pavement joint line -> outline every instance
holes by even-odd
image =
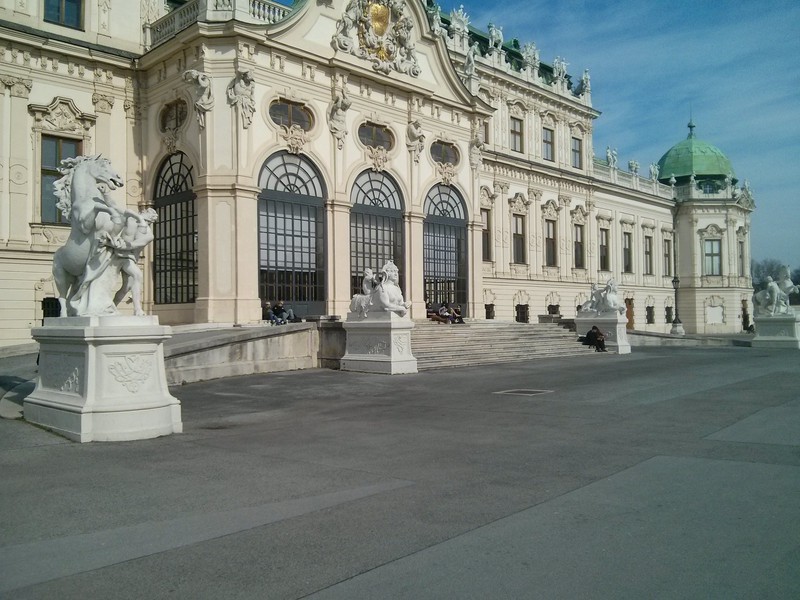
[[[416,485],[412,481],[396,479],[322,494],[230,510],[196,513],[170,520],[144,523],[11,546],[1,547],[4,557],[0,565],[0,593],[6,592],[95,570],[227,536],[405,487]]]

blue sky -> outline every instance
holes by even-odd
[[[486,32],[490,21],[503,27],[504,39],[518,38],[522,44],[533,40],[540,51],[542,61],[551,64],[555,55],[566,59],[575,82],[587,67],[591,74],[593,106],[604,113],[595,121],[594,148],[599,157],[607,145],[618,149],[620,166],[635,158],[646,173],[647,165],[658,160],[670,147],[686,137],[691,107],[697,137],[720,148],[729,158],[741,183],[748,179],[758,205],[752,219],[752,253],[754,259],[774,258],[800,268],[800,3],[795,0],[708,0],[638,1],[569,0],[439,1],[446,15],[463,4],[473,26]]]

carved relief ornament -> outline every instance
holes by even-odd
[[[89,131],[98,118],[94,115],[81,112],[70,98],[55,97],[49,106],[29,104],[28,109],[34,118],[35,127],[42,130],[77,133]]]
[[[32,87],[32,80],[11,76],[1,75],[0,80],[10,91],[11,97],[18,97],[26,99],[28,98]]]
[[[332,44],[335,49],[351,54],[371,62],[374,70],[386,74],[393,70],[415,77],[419,76],[421,72],[415,49],[413,23],[408,13],[405,0],[349,0],[344,11],[336,24],[336,31],[332,39]]]
[[[293,124],[291,128],[284,125],[281,126],[281,132],[280,134],[288,146],[288,152],[292,154],[298,154],[308,142],[310,138],[305,131],[298,124]]]
[[[523,193],[519,192],[512,197],[508,200],[510,209],[512,213],[526,215],[528,211],[528,207],[531,205],[531,200],[527,199]]]

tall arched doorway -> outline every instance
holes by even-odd
[[[326,193],[324,183],[318,170],[306,157],[281,151],[266,160],[259,176],[259,186],[262,190],[258,197],[259,257],[259,294],[262,299],[272,302],[283,300],[300,316],[325,313],[325,219],[323,203]]]
[[[352,293],[361,293],[363,275],[366,268],[375,269],[382,267],[390,259],[398,268],[400,275],[400,286],[403,290],[404,270],[404,255],[403,220],[402,216],[403,202],[396,182],[387,174],[370,170],[360,174],[354,184],[351,194],[352,206],[350,220],[350,248],[351,282]]]
[[[462,305],[462,313],[467,314],[467,272],[468,268],[466,212],[464,202],[457,190],[451,186],[439,184],[429,190],[423,206],[425,214],[423,251],[424,291],[426,299],[434,303],[454,302]]]
[[[155,180],[153,202],[159,218],[154,224],[153,260],[154,302],[158,304],[194,303],[197,296],[197,221],[192,166],[184,153],[178,151],[168,156],[162,163]]]

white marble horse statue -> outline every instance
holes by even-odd
[[[57,206],[71,226],[70,236],[62,247],[54,254],[53,273],[61,307],[61,316],[90,316],[117,313],[113,299],[114,289],[118,282],[118,272],[106,272],[114,253],[107,241],[119,236],[122,229],[125,215],[131,211],[122,211],[115,206],[107,192],[123,186],[123,179],[113,169],[109,161],[99,156],[81,156],[64,160],[60,171],[64,176],[54,184],[56,194],[59,199]]]

